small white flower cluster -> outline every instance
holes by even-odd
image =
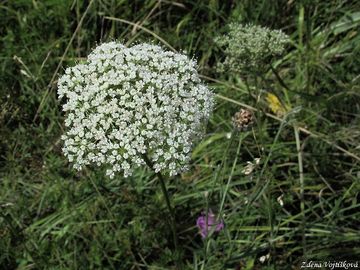
[[[163,171],[171,175],[175,175],[185,170],[190,159],[190,154],[194,141],[202,135],[204,121],[208,119],[213,107],[213,93],[200,81],[196,68],[196,63],[183,54],[167,51],[156,45],[146,44],[139,44],[128,48],[117,42],[109,42],[98,46],[88,57],[86,62],[66,69],[64,75],[58,80],[58,93],[59,99],[66,97],[66,102],[62,109],[68,114],[65,121],[66,133],[61,137],[64,141],[63,152],[78,170],[87,165],[93,164],[107,167],[107,176],[114,177],[116,172],[122,171],[125,177],[131,175],[135,168],[145,164],[144,155],[146,154],[153,163],[153,168],[156,172]]]
[[[270,257],[270,253],[266,254],[268,255],[264,255],[259,258],[259,260],[262,264],[263,263],[269,259]]]
[[[219,64],[219,69],[222,71],[227,70],[239,72],[258,71],[265,64],[272,60],[271,58],[282,54],[285,46],[289,41],[289,37],[280,30],[271,30],[265,27],[253,25],[242,25],[238,23],[233,23],[229,25],[229,32],[225,35],[215,39],[216,42],[219,46],[226,47],[224,52],[226,56],[225,60]]]
[[[256,168],[260,163],[260,158],[255,158],[253,163],[249,161],[247,161],[247,165],[245,167],[242,171],[242,173],[246,175],[250,175]]]

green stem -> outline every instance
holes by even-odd
[[[304,180],[303,167],[303,163],[301,145],[298,126],[294,125],[294,130],[296,143],[296,147],[298,156],[299,176],[300,188],[300,207],[302,220],[301,224],[302,234],[302,241],[303,251],[304,257],[306,254],[306,248],[305,227],[305,213],[304,192]]]
[[[174,245],[176,252],[178,249],[178,239],[176,231],[175,220],[175,213],[171,205],[170,200],[170,199],[166,186],[163,176],[160,172],[156,172],[156,174],[158,178],[160,181],[162,191],[165,198],[166,204],[169,212],[171,216],[171,220],[170,225],[171,223],[171,228],[173,236]],[[149,158],[144,154],[143,156],[144,160],[149,168],[154,171],[153,165]]]
[[[270,67],[270,68],[273,73],[277,79],[280,84],[284,89],[283,93],[284,93],[286,100],[286,101],[289,105],[291,104],[290,101],[288,93],[288,91],[292,91],[284,81],[276,70],[271,64]],[[286,108],[286,107],[280,99],[280,103],[281,102],[283,107]]]

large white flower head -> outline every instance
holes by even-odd
[[[189,59],[186,55],[165,50],[160,46],[148,44],[139,44],[131,47],[127,47],[117,42],[109,42],[96,47],[85,62],[66,69],[64,75],[58,80],[58,94],[60,99],[65,97],[66,101],[62,108],[67,114],[65,122],[66,132],[62,137],[64,143],[63,152],[78,170],[87,165],[93,164],[107,167],[107,176],[114,177],[115,173],[122,171],[125,177],[131,174],[136,167],[145,164],[144,155],[148,156],[151,161],[156,172],[163,171],[171,175],[175,175],[187,169],[191,150],[195,139],[200,137],[203,131],[204,123],[208,119],[213,107],[213,94],[206,86],[202,84],[197,73],[195,61]]]

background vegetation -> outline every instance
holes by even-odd
[[[268,0],[221,1],[217,0],[196,1],[138,0],[63,0],[6,0],[0,2],[0,259],[0,269],[173,269],[175,256],[166,220],[166,206],[156,178],[150,170],[143,168],[126,180],[119,176],[113,180],[105,179],[103,171],[90,168],[79,173],[75,172],[62,154],[60,137],[63,132],[63,115],[56,94],[56,81],[63,68],[80,61],[99,43],[116,39],[128,44],[141,41],[152,41],[188,54],[198,59],[200,74],[217,95],[217,104],[204,139],[194,150],[191,171],[167,181],[174,203],[182,253],[183,269],[296,269],[303,259],[319,260],[340,259],[355,260],[360,258],[360,202],[358,198],[360,187],[360,85],[360,2],[347,0],[316,1]],[[292,38],[284,57],[275,63],[276,72],[269,71],[261,75],[264,85],[252,80],[248,90],[244,82],[248,79],[238,74],[216,72],[215,66],[224,56],[214,42],[215,37],[226,32],[226,24],[233,21],[257,24],[275,29],[281,29]],[[204,242],[195,227],[196,218],[208,206],[224,217],[226,229]],[[256,123],[252,130],[228,137],[232,131],[231,116],[243,107],[252,108],[256,113]],[[247,163],[257,157],[262,160],[249,176],[242,172]],[[268,92],[277,97],[271,105]],[[273,109],[277,100],[282,104],[279,110]]]

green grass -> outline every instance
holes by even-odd
[[[311,260],[345,259],[355,260],[360,258],[360,203],[358,197],[360,189],[360,59],[360,5],[354,1],[190,1],[128,1],[124,0],[64,1],[13,0],[0,2],[0,242],[0,269],[174,269],[176,256],[166,218],[167,208],[156,176],[146,168],[140,169],[126,180],[119,176],[112,180],[105,178],[102,169],[89,168],[76,173],[61,152],[64,114],[56,97],[56,80],[66,67],[80,61],[100,42],[116,39],[128,44],[144,41],[152,41],[196,57],[202,77],[217,95],[217,105],[208,126],[206,137],[194,148],[191,169],[188,173],[168,180],[167,184],[175,209],[183,269],[296,269],[304,258]],[[260,85],[250,84],[251,96],[246,88],[245,78],[235,74],[216,72],[215,65],[223,57],[221,49],[216,46],[213,38],[226,31],[227,22],[240,21],[282,30],[292,38],[286,53],[274,66],[275,72],[269,71]],[[225,231],[203,242],[195,226],[196,218],[207,206],[222,214],[226,225]],[[231,116],[245,105],[256,110],[256,123],[252,130],[226,137],[232,131]],[[273,93],[295,110],[284,117],[276,116],[269,108],[265,98],[267,92]],[[247,162],[257,157],[261,157],[261,163],[249,177],[241,173]],[[258,258],[268,254],[270,258],[262,264]],[[283,207],[277,201],[282,195]]]

